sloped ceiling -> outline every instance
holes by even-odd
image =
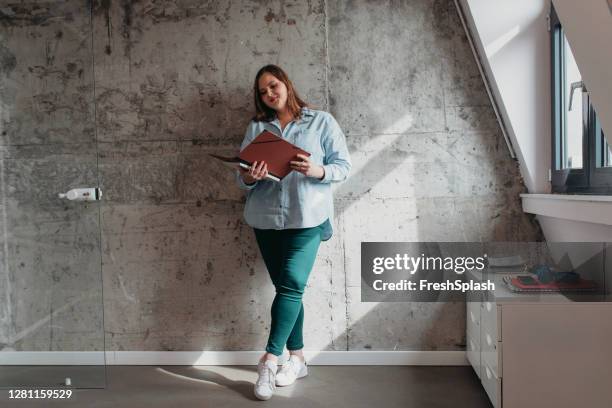
[[[549,7],[549,0],[455,0],[463,11],[468,25],[474,38],[475,45],[509,135],[521,166],[521,174],[530,193],[548,193],[550,187],[548,176],[550,149],[550,105],[549,34],[546,27],[546,17]]]
[[[579,69],[601,123],[608,142],[612,145],[612,13],[607,0],[586,0],[582,1],[570,0],[552,0],[571,47]]]

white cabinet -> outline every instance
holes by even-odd
[[[496,277],[496,292],[479,295],[470,293],[467,298],[466,347],[467,357],[495,408],[573,408],[577,407],[612,408],[612,302],[585,296],[565,296],[557,294],[515,294],[503,288],[500,277]]]
[[[499,314],[497,304],[487,301],[478,301],[475,295],[470,297],[467,303],[466,341],[467,355],[468,360],[479,377],[486,392],[495,408],[501,408],[502,382],[500,365],[501,357],[501,337],[498,328]]]
[[[481,352],[482,364],[487,366],[491,370],[496,378],[501,378],[501,365],[500,361],[501,351],[500,353],[502,339],[500,329],[501,325],[498,325],[498,321],[501,321],[501,308],[498,307],[497,304],[490,301],[483,301],[481,304]]]
[[[479,378],[481,377],[481,371],[480,322],[480,313],[481,303],[475,299],[468,299],[467,303],[466,342],[466,351],[468,360],[474,369]]]

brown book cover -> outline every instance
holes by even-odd
[[[268,131],[263,131],[248,145],[243,149],[237,157],[225,157],[213,154],[211,156],[230,164],[236,164],[248,170],[253,162],[266,161],[269,175],[268,179],[279,181],[292,171],[289,162],[296,159],[296,154],[303,154],[309,157],[311,154]]]

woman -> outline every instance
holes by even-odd
[[[248,191],[244,214],[246,222],[254,229],[256,240],[276,291],[271,310],[271,325],[266,351],[258,365],[258,378],[254,390],[256,397],[263,400],[270,399],[277,386],[291,385],[297,378],[307,375],[307,368],[302,351],[303,345],[302,332],[304,316],[302,296],[321,241],[327,241],[332,236],[333,201],[330,183],[343,181],[347,178],[351,165],[344,135],[334,117],[326,112],[312,109],[299,97],[287,75],[279,66],[267,65],[259,70],[254,81],[255,116],[248,126],[241,150],[263,131],[268,130],[311,153],[310,157],[299,154],[290,163],[292,171],[280,182],[266,180],[267,166],[265,162],[254,162],[249,170],[240,170],[237,176],[240,187]],[[285,345],[290,353],[289,359],[277,374],[278,356],[282,355]]]

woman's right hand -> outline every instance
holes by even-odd
[[[259,162],[255,161],[249,170],[244,169],[240,167],[241,175],[246,184],[252,184],[259,180],[264,179],[268,174],[267,168],[267,164],[263,161]]]

